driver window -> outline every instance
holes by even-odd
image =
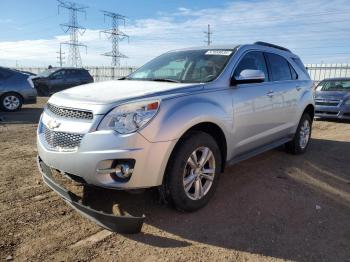
[[[60,79],[63,78],[64,74],[64,70],[61,70],[52,74],[52,77],[56,79]]]
[[[244,56],[242,60],[239,63],[234,72],[234,77],[238,77],[243,70],[248,69],[257,70],[261,70],[265,75],[265,81],[269,80],[268,79],[268,75],[267,68],[264,56],[262,52],[254,51],[250,52]]]

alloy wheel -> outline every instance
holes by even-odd
[[[184,170],[183,179],[183,184],[186,195],[192,200],[198,200],[204,197],[209,191],[213,183],[214,178],[215,174],[215,160],[213,152],[207,147],[201,147],[194,150],[188,159]]]

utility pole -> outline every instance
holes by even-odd
[[[212,33],[213,34],[210,27],[210,24],[208,24],[208,26],[207,31],[204,32],[206,36],[206,41],[204,42],[206,42],[208,46],[210,46],[212,42],[211,37]]]
[[[112,44],[112,51],[105,53],[101,55],[113,57],[112,58],[112,66],[115,67],[120,67],[120,58],[127,58],[127,56],[123,54],[119,51],[119,42],[126,38],[128,38],[128,42],[130,37],[121,31],[119,29],[120,22],[123,22],[125,27],[125,21],[126,17],[122,15],[115,13],[107,11],[102,11],[104,15],[104,19],[107,17],[111,18],[112,26],[110,29],[108,29],[100,31],[100,33],[103,33],[107,35],[107,38],[111,40]]]
[[[60,46],[59,52],[56,52],[58,56],[57,55],[58,62],[56,63],[58,63],[60,67],[62,67],[64,63],[64,56],[62,56],[66,53],[62,52],[61,43]]]
[[[69,13],[69,22],[64,24],[60,24],[61,28],[65,33],[69,33],[70,37],[70,40],[61,43],[69,46],[68,64],[74,67],[81,67],[82,63],[80,54],[79,47],[85,47],[87,53],[87,46],[79,42],[78,38],[79,34],[82,35],[84,34],[86,29],[78,24],[78,13],[84,13],[86,18],[86,13],[85,9],[88,7],[76,3],[63,0],[57,0],[59,4],[58,5],[58,12],[62,8],[68,9]]]

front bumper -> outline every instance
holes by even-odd
[[[338,106],[318,106],[316,105],[315,113],[315,117],[324,118],[337,119],[341,119],[350,120],[350,106],[344,106],[346,105]]]
[[[67,203],[78,211],[84,216],[110,231],[122,233],[131,234],[140,232],[145,218],[145,216],[140,217],[136,217],[129,215],[122,216],[118,216],[93,209],[88,206],[84,205],[79,202],[79,197],[54,181],[51,170],[38,156],[37,161],[38,166],[41,173],[44,181],[48,186],[62,197]]]
[[[134,133],[129,135],[120,135],[113,131],[94,131],[85,133],[78,148],[71,152],[64,152],[50,149],[46,143],[44,134],[38,132],[37,137],[37,142],[38,154],[45,164],[54,169],[80,177],[88,184],[95,185],[101,187],[119,189],[130,189],[147,188],[161,185],[163,180],[163,175],[170,155],[176,143],[176,140],[162,142],[152,143],[138,133]],[[122,182],[115,180],[111,174],[102,174],[97,171],[102,168],[108,169],[113,161],[121,159],[134,159],[135,163],[131,177],[127,182]],[[64,121],[60,127],[63,129],[68,121]],[[71,128],[74,123],[67,125]]]

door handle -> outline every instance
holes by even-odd
[[[268,91],[266,95],[269,97],[273,97],[274,93],[274,91],[270,90],[269,93]]]
[[[296,90],[299,91],[302,89],[300,86],[296,86]]]

